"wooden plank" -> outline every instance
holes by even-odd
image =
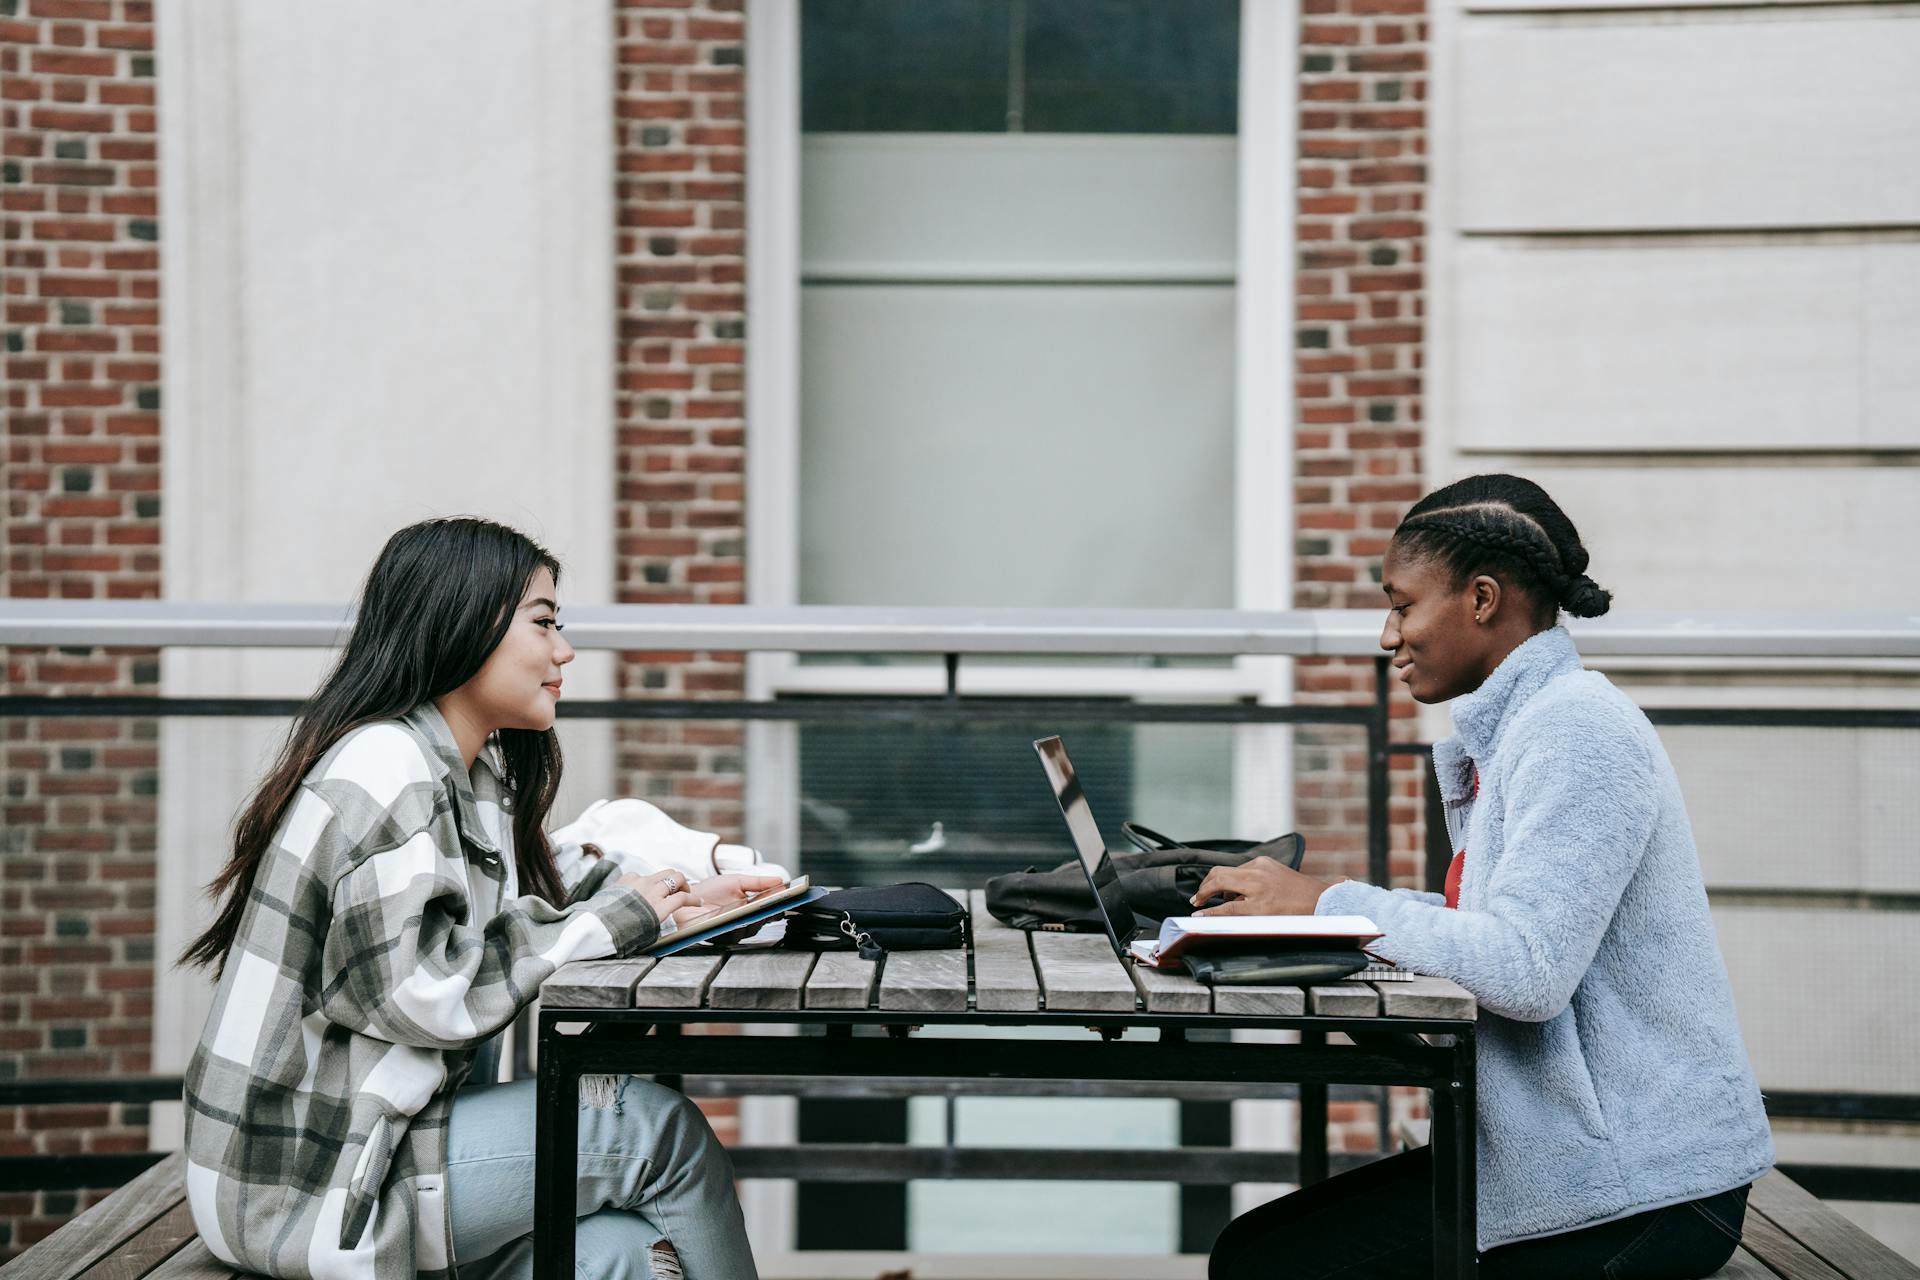
[[[81,1274],[77,1280],[138,1280],[195,1238],[196,1230],[189,1205],[183,1200],[115,1251]]]
[[[184,1201],[184,1154],[176,1153],[150,1167],[107,1198],[83,1212],[6,1267],[7,1280],[63,1280],[93,1264]]]
[[[1418,976],[1406,981],[1383,982],[1371,984],[1381,997],[1381,1013],[1388,1017],[1451,1019],[1475,1019],[1477,1012],[1477,1000],[1472,994],[1450,980],[1425,976]]]
[[[1296,986],[1227,985],[1214,988],[1214,1009],[1217,1014],[1291,1016],[1303,1016],[1307,1008],[1307,990]]]
[[[968,1006],[968,951],[964,947],[946,950],[889,952],[883,960],[879,977],[878,1006],[882,1009],[937,1012],[964,1011]],[[962,910],[968,906],[968,896],[965,890],[942,889]]]
[[[1193,980],[1185,971],[1165,971],[1129,962],[1125,968],[1138,988],[1148,1011],[1158,1013],[1210,1013],[1213,1006],[1213,990]]]
[[[867,1009],[871,1004],[879,963],[861,957],[854,951],[820,953],[803,992],[805,1007],[815,1009]]]
[[[1749,1212],[1758,1211],[1805,1248],[1845,1275],[1887,1280],[1913,1280],[1920,1277],[1920,1268],[1775,1170],[1758,1179],[1750,1193]]]
[[[1034,1011],[1040,1007],[1040,989],[1027,933],[1009,927],[986,910],[984,890],[974,890],[969,893],[970,937],[973,953],[975,1008],[981,1011]]]
[[[676,955],[660,959],[640,981],[634,991],[635,1008],[700,1008],[705,1001],[709,984],[720,969],[725,957],[716,954],[697,956]]]
[[[1779,1275],[1743,1247],[1739,1249],[1722,1269],[1713,1273],[1712,1280],[1780,1280]]]
[[[1748,1212],[1743,1227],[1743,1247],[1785,1280],[1848,1280],[1843,1274],[1835,1270],[1761,1213]]]
[[[632,1008],[634,987],[656,962],[651,956],[626,959],[573,962],[560,967],[541,985],[540,998],[544,1008]]]
[[[1133,1012],[1137,1005],[1137,991],[1105,935],[1037,932],[1031,938],[1037,972],[1048,1011]]]
[[[967,1008],[967,963],[964,949],[920,951],[894,951],[887,954],[880,972],[878,1005],[881,1009],[936,1012],[963,1011]]]
[[[1312,986],[1308,989],[1309,1001],[1314,1015],[1329,1016],[1371,1017],[1379,1014],[1379,996],[1370,984],[1349,981]]]
[[[236,1273],[229,1267],[215,1259],[202,1240],[196,1238],[174,1254],[148,1275],[147,1280],[232,1280]]]
[[[790,950],[740,952],[729,956],[725,965],[708,986],[708,1005],[716,1009],[800,1009],[803,1003],[802,994],[816,957],[814,953]]]

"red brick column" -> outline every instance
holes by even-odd
[[[1378,567],[1392,529],[1421,491],[1427,60],[1426,0],[1302,0],[1296,346],[1296,606],[1382,609]],[[1354,733],[1300,733],[1296,755],[1297,815],[1320,874],[1364,876],[1366,869],[1364,747]],[[1423,869],[1420,765],[1410,761],[1392,774],[1390,869],[1394,884],[1419,884]],[[1296,664],[1296,697],[1303,703],[1365,703],[1375,694],[1371,662],[1309,659]],[[1374,1108],[1351,1102],[1333,1107],[1334,1150],[1370,1151],[1378,1144]],[[1401,693],[1392,704],[1396,737],[1413,738],[1413,704]]]
[[[617,321],[617,578],[621,603],[736,604],[744,602],[745,118],[745,24],[737,0],[622,0],[616,9]],[[654,800],[685,824],[738,840],[743,826],[742,733],[737,721],[623,725],[617,734],[619,792]],[[621,697],[738,699],[744,692],[744,663],[738,653],[628,653],[620,666]],[[723,1140],[737,1135],[737,1104],[722,1101],[705,1107]]]
[[[150,4],[91,0],[7,0],[0,8],[0,128],[4,128],[4,328],[6,383],[0,595],[16,598],[148,598],[159,596],[159,294],[154,56]],[[4,785],[0,816],[0,1075],[24,1078],[143,1074],[150,1070],[157,727],[152,720],[0,719]],[[15,649],[4,653],[4,692],[23,694],[151,693],[159,680],[152,651]],[[102,1105],[0,1111],[0,1153],[144,1150],[146,1107]],[[41,1237],[98,1194],[59,1192],[0,1196],[0,1258]]]

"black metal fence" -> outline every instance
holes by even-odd
[[[612,700],[567,702],[560,709],[566,718],[623,721],[772,721],[846,725],[971,724],[992,720],[1062,725],[1208,724],[1337,727],[1365,735],[1366,859],[1370,880],[1388,882],[1390,790],[1394,758],[1425,757],[1427,744],[1390,741],[1390,678],[1384,658],[1374,662],[1374,697],[1365,705],[1262,705],[1250,701],[1161,703],[1114,697],[980,697],[958,693],[959,654],[949,654],[945,696],[807,696],[769,700]],[[95,697],[0,696],[0,717],[287,718],[299,713],[301,701],[269,698]],[[1920,729],[1920,710],[1858,709],[1699,708],[1650,710],[1656,725],[1742,728]],[[78,1153],[0,1156],[0,1192],[118,1186],[160,1158],[158,1153],[100,1154]],[[180,1077],[145,1076],[118,1079],[0,1080],[0,1107],[109,1102],[136,1104],[178,1099]],[[1920,1125],[1920,1095],[1834,1092],[1768,1092],[1767,1109],[1776,1118]],[[1920,1202],[1920,1169],[1820,1164],[1784,1165],[1789,1175],[1818,1195],[1843,1199]],[[1227,1100],[1194,1096],[1181,1100],[1181,1138],[1188,1144],[1217,1145],[1230,1126]],[[1201,1241],[1224,1210],[1226,1190],[1195,1179],[1183,1201],[1183,1242]],[[1451,857],[1435,789],[1427,775],[1426,879],[1437,890]],[[949,864],[916,861],[914,875],[942,874],[950,884],[967,885],[1004,868],[961,859]],[[1020,1177],[1089,1177],[1100,1171],[1065,1156],[1020,1171]],[[1368,1086],[1346,1091],[1378,1103],[1381,1151],[1390,1149],[1384,1092]],[[810,862],[807,869],[825,881],[852,869]],[[515,1074],[531,1072],[523,1048]],[[726,1093],[723,1080],[703,1087]]]

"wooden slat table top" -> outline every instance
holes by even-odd
[[[686,956],[676,955],[659,960],[633,989],[634,1008],[700,1008],[706,1005],[710,983],[721,968],[724,957],[717,955]]]
[[[919,1012],[962,1012],[968,1008],[969,992],[967,954],[964,949],[935,951],[898,951],[888,953],[883,960],[880,974],[878,1007],[884,1010]]]
[[[816,956],[808,951],[778,949],[744,952],[729,956],[708,984],[708,1007],[715,1009],[800,1009],[804,1005],[803,992]]]
[[[951,892],[970,909],[969,945],[963,950],[892,952],[875,965],[850,952],[814,953],[776,949],[580,962],[562,967],[543,984],[542,1001],[551,1009],[876,1010],[902,1012],[1046,1012],[1182,1015],[1380,1017],[1443,1020],[1472,1019],[1478,1014],[1474,996],[1449,981],[1427,977],[1371,984],[1352,981],[1313,987],[1201,986],[1182,973],[1151,970],[1118,960],[1104,934],[1014,931],[987,912],[983,891]]]
[[[854,952],[821,952],[809,977],[803,995],[805,1006],[810,1009],[840,1009],[865,1010],[872,1006],[879,969],[878,961],[863,958]]]
[[[888,952],[880,964],[878,1007],[885,1010],[920,1012],[962,1012],[969,1008],[970,993],[968,949],[963,947],[947,950],[903,951]],[[968,905],[966,892],[945,891],[963,910]]]
[[[969,892],[969,937],[973,948],[975,1003],[977,1010],[993,1012],[1035,1011],[1040,1007],[1040,989],[1028,935],[1004,924],[987,910],[983,889]]]
[[[628,959],[584,961],[562,966],[541,985],[541,1001],[548,1007],[629,1008],[634,1006],[633,988],[657,962],[651,957],[639,956]]]
[[[1136,988],[1104,935],[1036,932],[1031,940],[1046,1009],[1050,1012],[1098,1012],[1133,1013],[1136,1007]]]

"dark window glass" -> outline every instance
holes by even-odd
[[[805,0],[802,21],[802,129],[807,131],[1046,132],[1233,134],[1237,129],[1238,0]]]
[[[948,887],[977,887],[989,876],[1034,865],[1053,866],[1074,856],[1074,846],[1031,744],[1035,738],[1061,732],[1109,848],[1123,848],[1118,825],[1131,815],[1134,729],[1122,724],[919,724],[804,724],[800,730],[801,866],[818,883],[849,884],[920,880]],[[940,847],[909,853],[915,843],[935,843]],[[942,825],[938,840],[927,841],[935,821]]]
[[[802,19],[802,127],[803,131],[998,132],[1006,129],[1010,36],[1008,0],[805,0]]]
[[[1237,131],[1238,0],[1027,0],[1025,127],[1030,132],[1233,134]]]

